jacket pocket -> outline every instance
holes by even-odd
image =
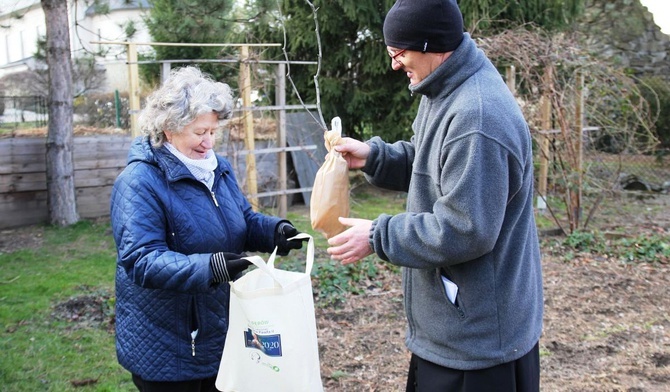
[[[460,318],[465,318],[465,313],[461,303],[460,289],[456,283],[451,280],[444,269],[439,269],[438,271],[439,279],[438,277],[439,283],[442,287],[442,291],[447,300],[457,311]]]

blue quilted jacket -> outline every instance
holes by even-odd
[[[157,381],[182,381],[213,377],[217,373],[228,326],[229,284],[212,284],[213,276],[209,265],[211,253],[222,251],[238,253],[246,251],[271,252],[274,248],[274,230],[280,219],[254,212],[239,188],[230,163],[220,156],[212,191],[195,179],[185,165],[164,147],[155,150],[146,138],[137,138],[131,146],[127,166],[115,181],[111,196],[111,223],[118,252],[116,276],[116,344],[118,360],[124,368],[146,380]]]

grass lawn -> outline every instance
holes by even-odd
[[[3,391],[132,391],[134,387],[126,371],[117,364],[110,323],[113,312],[113,293],[115,262],[115,253],[108,222],[82,222],[64,229],[52,227],[44,227],[42,247],[28,248],[9,253],[0,254],[0,319],[2,323],[0,334],[0,383]],[[106,316],[89,319],[82,306],[94,306],[100,308],[88,313]],[[84,388],[74,385],[91,385]]]

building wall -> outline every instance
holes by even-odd
[[[99,41],[120,41],[143,42],[150,42],[151,38],[148,31],[145,27],[141,17],[148,11],[140,9],[119,9],[111,12],[105,15],[96,15],[81,17],[79,23],[81,28],[77,29],[78,40],[73,43],[73,51],[77,51],[98,52],[103,51],[105,54],[104,58],[108,61],[114,61],[120,58],[125,58],[125,46],[119,45],[112,45],[94,44],[90,42]],[[124,26],[131,21],[134,23],[137,30],[136,34],[128,40],[124,31]]]
[[[98,41],[118,41],[147,42],[151,41],[149,33],[142,21],[143,14],[147,12],[147,0],[135,0],[144,6],[127,8],[125,0],[110,0],[110,11],[106,14],[97,14],[87,7],[84,0],[69,1],[71,49],[73,56],[82,56],[101,52],[105,55],[97,58],[98,63],[108,69],[106,91],[120,90],[124,92],[128,90],[127,82],[126,45],[106,45],[91,43]],[[38,38],[46,35],[45,17],[39,0],[15,0],[11,7],[0,5],[0,25],[7,27],[0,30],[0,78],[8,74],[25,70],[31,64],[36,51]],[[133,21],[137,32],[134,36],[128,39],[123,28],[129,21]],[[150,51],[150,46],[139,46],[138,51]]]
[[[151,42],[151,38],[142,21],[142,16],[147,10],[135,9],[117,10],[107,15],[96,15],[87,17],[80,22],[82,28],[78,29],[79,38],[73,47],[73,51],[77,50],[81,53],[105,53],[104,57],[98,59],[98,63],[106,69],[106,84],[105,91],[110,92],[117,90],[121,92],[128,92],[129,88],[128,79],[128,67],[126,63],[126,45],[117,45],[92,43],[92,42],[111,41]],[[137,30],[136,34],[128,41],[123,26],[130,21],[133,21]],[[137,47],[138,53],[151,52],[151,46],[141,45]]]
[[[37,38],[41,35],[45,35],[46,31],[45,25],[44,16],[39,0],[18,0],[13,10],[18,17],[14,17],[6,5],[0,8],[0,25],[5,26],[0,31],[0,78],[8,73],[26,69],[24,63],[31,59],[37,48]]]

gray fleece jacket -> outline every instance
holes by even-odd
[[[378,136],[368,141],[371,151],[363,170],[370,182],[379,187],[408,192],[407,212],[396,215],[381,215],[373,223],[370,240],[374,250],[380,258],[402,267],[405,308],[408,321],[406,344],[410,351],[424,359],[446,367],[464,370],[482,369],[517,359],[529,352],[538,341],[542,330],[543,302],[540,254],[533,209],[533,169],[531,139],[528,127],[518,105],[496,69],[468,34],[451,57],[420,83],[409,87],[411,91],[422,95],[410,142],[385,143]],[[454,282],[459,288],[455,304],[446,297],[442,276]]]

